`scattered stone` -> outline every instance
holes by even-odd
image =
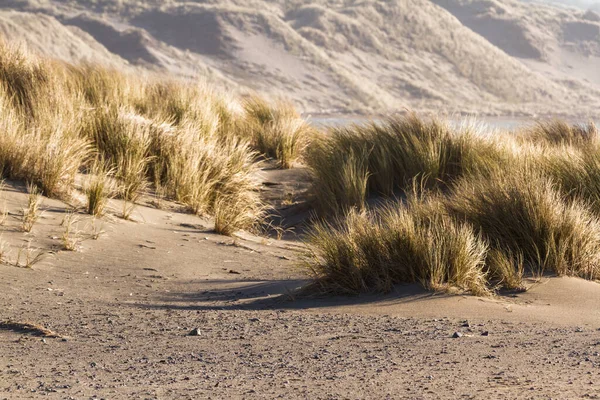
[[[235,270],[231,269],[230,269],[228,273],[231,274],[241,274],[241,273]]]
[[[489,336],[489,331],[485,331],[481,333],[481,336]]]
[[[188,336],[200,336],[201,334],[201,332],[199,328],[195,328],[193,329],[189,332]]]
[[[463,336],[464,335],[460,332],[454,332],[454,335],[453,333],[452,338],[459,338]]]
[[[471,327],[470,323],[468,321],[464,321],[462,325],[462,327],[466,327],[467,328]]]
[[[258,318],[252,317],[254,318],[249,318],[249,321],[252,322],[258,322],[261,320]]]

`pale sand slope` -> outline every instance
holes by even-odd
[[[501,398],[598,398],[600,373],[600,285],[572,278],[545,278],[527,292],[511,297],[482,298],[429,294],[413,286],[400,287],[391,295],[303,299],[294,299],[293,291],[307,279],[296,265],[300,257],[299,242],[252,238],[234,240],[211,233],[209,221],[170,210],[139,207],[133,223],[109,216],[96,224],[106,231],[98,240],[85,239],[79,252],[60,251],[61,223],[66,207],[62,202],[44,199],[44,216],[30,235],[18,231],[18,212],[27,200],[21,185],[12,185],[3,193],[10,215],[3,229],[3,240],[12,246],[7,260],[13,261],[22,245],[56,252],[29,269],[0,264],[0,321],[28,322],[44,326],[67,338],[41,338],[0,325],[0,399],[50,398],[163,399],[232,398],[380,399]],[[81,237],[92,232],[91,224],[82,214]],[[200,336],[186,336],[194,328],[200,329]],[[453,340],[453,332],[465,334]]]
[[[16,15],[0,11],[0,31],[10,38],[21,38],[47,54],[73,61],[83,57],[103,61],[106,50],[128,65],[185,76],[209,76],[220,82],[227,82],[295,100],[304,111],[315,113],[384,113],[408,108],[444,112],[474,112],[503,115],[545,114],[579,116],[596,116],[600,100],[600,85],[596,67],[600,53],[600,24],[592,14],[552,6],[517,2],[513,0],[397,0],[388,2],[370,1],[347,3],[328,0],[308,1],[231,0],[225,1],[179,2],[111,0],[100,2],[14,0],[0,4],[3,10],[23,11],[17,26],[8,22]],[[88,33],[96,42],[80,48],[81,57],[64,49],[74,27]],[[48,29],[34,29],[38,18],[48,24]],[[44,36],[47,31],[55,32],[56,41]]]

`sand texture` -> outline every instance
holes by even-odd
[[[483,298],[426,292],[417,285],[398,286],[390,295],[364,295],[356,297],[304,297],[295,291],[309,279],[299,265],[304,250],[299,241],[260,238],[249,235],[234,239],[212,234],[211,221],[178,212],[175,204],[165,202],[161,209],[139,205],[131,222],[107,215],[94,228],[101,235],[94,241],[91,221],[82,214],[76,230],[82,239],[78,251],[61,251],[62,220],[69,206],[57,200],[43,199],[43,216],[29,235],[19,231],[18,211],[28,201],[22,184],[9,183],[3,194],[9,216],[3,228],[3,241],[10,249],[0,270],[0,399],[129,399],[266,398],[307,399],[377,399],[598,398],[600,373],[600,285],[577,278],[544,278],[527,282],[528,292]],[[18,250],[44,253],[44,257],[30,268],[15,267]],[[279,171],[265,177],[272,199],[289,180]],[[118,201],[112,200],[111,210],[119,210]]]

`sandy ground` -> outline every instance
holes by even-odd
[[[61,222],[67,206],[59,201],[44,199],[44,216],[29,235],[18,231],[18,212],[27,197],[20,185],[12,185],[2,193],[10,214],[3,228],[3,241],[13,248],[7,259],[14,262],[19,247],[52,251],[30,269],[0,264],[0,321],[11,321],[0,324],[0,399],[214,399],[291,398],[321,399],[558,398],[600,398],[600,285],[571,278],[546,278],[530,283],[528,292],[491,298],[426,293],[414,285],[402,286],[389,295],[325,298],[300,298],[293,293],[307,278],[298,265],[303,250],[299,242],[251,237],[233,239],[212,234],[209,221],[175,211],[174,204],[163,204],[164,210],[139,206],[131,222],[108,216],[103,219],[102,233],[97,240],[86,236],[92,232],[91,223],[81,216],[81,249],[76,252],[60,251]],[[55,332],[58,338],[37,336],[13,323],[29,323]],[[278,177],[266,171],[265,180]]]

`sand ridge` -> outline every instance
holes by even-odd
[[[482,1],[462,0],[405,0],[344,4],[326,0],[307,2],[254,1],[156,2],[109,1],[93,5],[81,2],[21,0],[2,4],[0,10],[0,32],[9,39],[19,39],[48,55],[75,62],[84,59],[175,74],[187,77],[202,76],[235,87],[250,89],[291,98],[307,113],[319,114],[350,113],[383,114],[409,108],[424,111],[497,115],[566,115],[584,117],[596,115],[600,98],[595,65],[600,65],[600,24],[591,13],[549,5],[519,2],[515,0]]]

